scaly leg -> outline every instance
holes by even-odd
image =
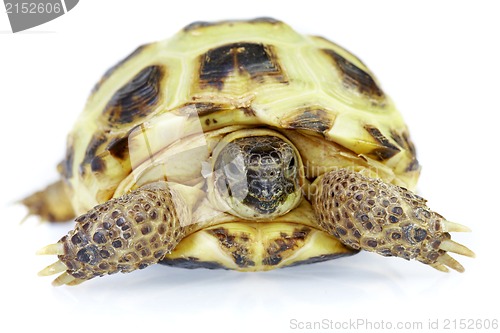
[[[64,272],[54,280],[54,285],[74,285],[97,276],[101,276],[118,272],[130,272],[137,269],[142,269],[159,261],[177,245],[190,227],[182,225],[181,221],[186,212],[182,199],[169,189],[165,181],[144,186],[119,198],[111,200],[94,208],[87,213],[77,218],[75,228],[57,242],[40,250],[39,254],[57,254],[60,260],[41,271],[39,275],[49,275]]]
[[[467,227],[448,221],[437,213],[430,210],[426,205],[426,200],[401,187],[385,183],[379,180],[365,177],[358,173],[343,169],[336,171],[331,171],[316,181],[313,186],[317,191],[313,197],[313,204],[319,225],[346,245],[356,249],[362,249],[380,254],[384,256],[394,256],[406,259],[415,259],[431,266],[441,271],[448,271],[447,266],[460,272],[464,271],[463,266],[450,256],[447,252],[453,252],[463,255],[473,257],[474,253],[466,247],[451,240],[450,231],[470,231]]]

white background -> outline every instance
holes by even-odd
[[[500,6],[493,1],[264,1],[258,0],[236,1],[88,1],[82,1],[69,13],[51,22],[18,34],[11,34],[6,14],[0,12],[0,143],[2,148],[0,198],[1,209],[0,258],[1,267],[0,298],[4,308],[0,328],[4,333],[9,325],[19,331],[36,327],[37,331],[66,332],[124,332],[140,330],[144,332],[214,331],[223,332],[291,332],[291,319],[303,322],[330,320],[340,323],[365,319],[373,323],[422,322],[425,332],[429,322],[439,319],[441,329],[446,319],[500,319],[498,300],[500,296],[497,269],[499,248],[498,152],[500,77],[499,22]],[[261,273],[177,269],[157,266],[129,274],[96,279],[76,287],[51,287],[50,278],[38,278],[35,273],[54,259],[33,255],[37,249],[58,239],[72,227],[72,223],[55,226],[39,223],[34,217],[19,225],[26,211],[12,203],[56,178],[55,164],[63,157],[66,135],[82,108],[91,88],[104,71],[141,44],[169,37],[191,21],[270,16],[286,21],[301,33],[324,35],[357,54],[377,75],[385,91],[392,96],[408,123],[423,167],[418,193],[428,199],[431,207],[451,220],[471,226],[473,233],[453,235],[455,239],[476,251],[477,259],[460,258],[467,272],[443,274],[421,264],[366,253],[325,263]],[[347,331],[364,331],[361,326]]]

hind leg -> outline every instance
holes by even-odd
[[[61,180],[49,185],[44,189],[33,194],[19,201],[28,208],[29,214],[39,216],[42,221],[61,222],[68,221],[74,218],[75,216],[72,206],[66,191],[66,184]]]

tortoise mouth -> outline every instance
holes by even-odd
[[[245,218],[267,218],[282,215],[289,211],[297,202],[297,198],[300,194],[300,189],[296,153],[291,145],[280,138],[275,136],[265,135],[239,138],[229,143],[222,149],[215,162],[214,171],[216,175],[215,186],[220,198],[227,203],[235,215]]]
[[[262,214],[272,214],[285,202],[289,195],[293,193],[294,186],[292,182],[287,182],[287,186],[285,187],[281,184],[275,184],[277,183],[266,180],[261,180],[249,179],[247,175],[247,181],[249,184],[249,191],[242,203],[250,207]]]

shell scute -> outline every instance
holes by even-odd
[[[220,90],[223,86],[225,78],[232,75],[248,73],[253,80],[257,80],[264,76],[277,76],[279,81],[283,81],[282,72],[277,63],[276,58],[272,51],[272,47],[258,43],[238,42],[219,46],[210,50],[200,57],[201,66],[199,78],[202,83],[215,86]]]
[[[120,137],[116,137],[111,140],[108,144],[105,149],[110,153],[110,155],[117,159],[124,160],[129,158],[129,148],[128,146],[129,136],[130,131],[126,136]],[[133,130],[136,128],[132,129]]]
[[[322,49],[322,51],[330,57],[334,62],[341,74],[344,85],[351,89],[355,89],[370,98],[377,99],[384,99],[384,93],[374,80],[371,75],[334,51],[330,49]]]
[[[281,123],[284,128],[290,129],[294,129],[309,130],[314,132],[323,133],[328,131],[331,127],[334,121],[334,117],[322,108],[314,107],[308,107],[303,110],[301,110],[289,118],[284,118]]]
[[[158,103],[161,96],[161,81],[165,73],[165,69],[159,65],[152,65],[144,68],[128,82],[116,91],[107,104],[102,114],[107,118],[110,125],[135,123],[150,114]]]
[[[402,150],[394,144],[390,142],[390,140],[381,133],[379,129],[374,126],[369,125],[365,125],[364,127],[368,133],[372,136],[375,141],[380,144],[380,147],[377,147],[367,154],[368,155],[380,161],[383,161],[389,159]]]
[[[105,134],[103,133],[95,133],[92,137],[90,141],[90,142],[85,150],[85,154],[83,159],[80,165],[79,171],[80,175],[84,175],[86,172],[87,167],[95,157],[97,152],[102,145],[106,142],[107,138]]]

